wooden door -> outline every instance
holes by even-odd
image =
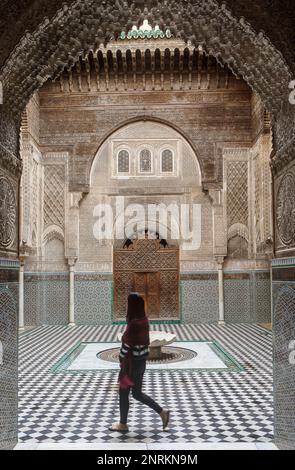
[[[145,301],[147,313],[150,318],[157,320],[172,320],[179,319],[179,309],[180,305],[179,300],[179,251],[178,247],[164,247],[160,244],[160,240],[150,239],[136,239],[131,247],[120,248],[114,249],[114,315],[116,320],[124,320],[126,315],[127,303],[128,295],[133,291],[138,291],[143,297]]]
[[[147,315],[150,319],[158,319],[160,315],[160,291],[159,287],[160,283],[159,280],[160,272],[134,272],[134,291],[139,293],[144,299],[145,303],[145,307]]]

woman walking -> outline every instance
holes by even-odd
[[[149,324],[147,316],[145,315],[144,300],[138,293],[131,293],[128,298],[127,323],[127,327],[122,338],[122,343],[119,356],[121,369],[119,375],[119,380],[120,418],[120,422],[115,424],[110,427],[110,431],[128,432],[127,422],[129,407],[129,396],[131,388],[132,394],[135,399],[148,406],[161,416],[164,431],[169,424],[169,411],[161,407],[151,398],[142,392],[142,386],[143,378],[146,367],[146,362],[149,351]]]

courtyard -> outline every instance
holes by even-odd
[[[271,444],[273,436],[272,332],[260,326],[245,324],[228,324],[222,327],[214,325],[151,325],[151,330],[159,330],[174,333],[180,342],[215,341],[235,364],[235,368],[204,370],[186,369],[181,362],[174,364],[174,370],[147,368],[144,386],[145,391],[171,409],[171,424],[167,432],[162,431],[157,414],[132,400],[129,423],[129,434],[111,433],[108,428],[118,417],[117,371],[113,369],[100,371],[74,370],[57,370],[56,366],[74,346],[81,342],[106,344],[116,341],[117,335],[123,329],[123,325],[66,327],[60,326],[41,326],[20,334],[19,421],[19,447],[23,444],[27,446],[62,444],[95,444],[114,445],[127,444],[137,445],[238,444]]]
[[[0,449],[115,449],[295,449],[295,133],[295,53],[294,2],[290,0],[130,0],[50,0],[1,0],[0,13]],[[131,398],[128,433],[111,432],[108,427],[119,420],[118,380],[120,336],[132,316],[146,324],[135,331],[146,339],[121,345],[129,350],[122,368],[126,385],[130,356],[146,358],[148,352],[147,317],[155,337],[166,331],[174,340],[153,348],[144,377],[144,388],[161,406],[141,394],[142,373],[133,384],[135,395],[162,417]],[[121,406],[119,429],[126,431],[127,394],[120,388]],[[130,294],[136,297],[140,308],[129,309]]]

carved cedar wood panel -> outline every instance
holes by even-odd
[[[159,240],[152,240],[147,238],[137,240],[128,248],[114,250],[114,308],[115,320],[120,320],[125,319],[127,306],[127,299],[130,292],[137,291],[144,297],[147,313],[150,319],[179,319],[179,249],[176,247],[161,247]]]

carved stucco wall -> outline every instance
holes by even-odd
[[[181,10],[182,6],[178,4],[178,14],[166,19],[166,8],[160,8],[158,12],[152,10],[149,15],[150,21],[160,20],[161,14],[165,25],[170,25],[175,34],[185,37],[189,37],[193,41],[202,43],[212,54],[222,58],[235,70],[239,70],[248,82],[252,86],[259,92],[265,103],[275,113],[283,98],[286,103],[278,115],[280,119],[273,119],[275,147],[281,146],[283,142],[292,137],[293,132],[291,125],[294,119],[294,109],[287,104],[287,87],[290,74],[283,61],[282,56],[275,54],[271,43],[261,34],[256,36],[249,25],[242,20],[238,23],[235,18],[224,6],[220,8],[216,2],[190,2],[186,2],[185,11]],[[11,94],[6,87],[5,83],[15,84],[23,76],[18,69],[13,80],[13,68],[14,60],[19,56],[18,64],[22,65],[21,55],[29,44],[30,50],[29,54],[33,59],[34,51],[33,43],[41,40],[41,29],[38,34],[32,35],[30,43],[28,35],[7,62],[3,71],[4,83],[4,93],[8,98],[7,105]],[[48,29],[49,34],[46,38],[48,42],[58,35],[59,39],[58,45],[65,51],[67,39],[66,32],[63,36],[59,28],[62,23],[71,16],[79,15],[81,4],[77,1],[72,10],[64,8],[56,17],[52,23],[48,23],[44,30]],[[34,86],[41,83],[55,71],[59,73],[65,53],[56,49],[56,53],[51,59],[52,68],[43,68],[38,70],[38,77]],[[230,36],[236,27],[238,33],[237,37],[243,45],[243,50],[237,51],[239,56],[232,55]],[[85,30],[78,40],[85,50],[92,40],[100,42],[99,35],[95,38],[90,31]],[[91,2],[85,4],[90,7],[83,10],[81,21],[92,13],[93,21],[100,20],[100,10],[95,8]],[[279,166],[283,160],[292,158],[289,151],[285,148],[284,155],[275,154],[273,161],[273,171]],[[227,40],[221,41],[221,38],[212,34],[214,27],[223,23],[228,27],[221,28],[229,35]],[[254,56],[262,59],[255,66],[258,73],[252,73],[252,66],[249,62],[249,43]],[[267,89],[264,79],[267,75],[266,65],[270,67],[269,77],[274,80],[275,84],[271,89]],[[129,20],[136,14],[138,22],[143,19],[134,5],[130,5]],[[114,9],[112,18],[115,32],[119,26],[113,19],[120,13],[120,6],[118,10]],[[13,132],[5,132],[6,136],[16,136],[17,123],[11,122]],[[79,47],[77,42],[72,51],[72,57],[70,61],[76,58],[75,53]],[[24,101],[26,95],[18,88],[18,94]],[[191,17],[191,22],[182,23],[187,14]],[[6,113],[6,118],[1,121],[6,124],[11,120]],[[194,18],[194,9],[198,6],[198,18]],[[50,55],[57,43],[53,40],[51,51],[47,51]],[[222,51],[218,45],[222,42],[227,45]],[[106,2],[103,7],[106,12],[111,10],[112,4],[109,10]],[[32,76],[27,75],[28,80],[36,78],[35,71]],[[204,17],[211,17],[211,21],[202,22]],[[100,34],[102,39],[104,33],[105,21]],[[13,98],[13,106],[16,111],[17,103]],[[14,138],[13,145],[17,150],[16,138]],[[242,54],[248,54],[246,61]],[[253,44],[258,53],[254,54]],[[263,74],[258,69],[263,66]],[[282,84],[279,90],[277,83]],[[67,28],[72,25],[68,21]],[[59,69],[54,68],[59,64]],[[270,79],[267,83],[271,86]],[[267,60],[270,56],[273,60]],[[30,86],[26,90],[32,90]],[[5,138],[3,131],[3,143]],[[38,62],[34,61],[35,67]],[[130,27],[128,22],[126,28]],[[22,86],[26,86],[25,81]]]
[[[230,149],[225,151],[224,175],[226,188],[226,211],[227,229],[228,251],[228,256],[234,258],[248,258],[251,254],[251,245],[250,216],[249,212],[251,208],[249,198],[250,191],[249,184],[249,167],[250,163],[249,154],[249,149]]]
[[[12,255],[18,251],[17,227],[18,227],[17,201],[18,195],[17,181],[13,178],[12,178],[8,172],[0,170],[0,250],[4,252],[4,250],[8,253]]]
[[[295,267],[295,165],[292,161],[275,176],[274,180],[275,244],[277,259],[273,261],[273,312],[274,334],[274,394],[275,416],[275,437],[281,449],[295,449],[295,443],[294,426],[295,422],[294,395],[294,362],[290,362],[291,352],[290,347],[295,338],[295,300],[294,289]],[[291,146],[286,145],[285,162],[290,161],[295,154]]]
[[[276,252],[282,256],[288,256],[293,254],[295,242],[295,164],[291,163],[275,180],[275,197],[276,219],[276,224],[275,228],[276,232]]]
[[[140,118],[151,119],[168,124],[180,132],[189,140],[198,156],[202,172],[204,186],[212,184],[222,185],[222,156],[219,152],[226,142],[243,144],[250,147],[252,138],[251,123],[251,91],[244,82],[229,74],[227,85],[223,80],[218,85],[214,80],[219,72],[213,62],[210,74],[210,86],[208,90],[205,83],[200,89],[196,88],[199,77],[193,75],[193,90],[179,88],[180,84],[175,82],[176,90],[170,90],[170,82],[163,91],[158,85],[155,90],[141,88],[142,76],[138,74],[136,89],[125,89],[123,76],[117,77],[117,89],[97,91],[93,76],[91,91],[85,89],[82,94],[76,86],[70,93],[67,89],[63,91],[50,81],[40,91],[40,144],[55,151],[57,146],[67,149],[71,156],[69,165],[70,190],[88,192],[89,188],[89,175],[93,159],[99,147],[114,130]],[[73,74],[73,81],[77,83],[77,74]],[[203,70],[203,76],[209,75],[209,71]]]
[[[272,145],[269,132],[263,132],[258,139],[251,152],[252,169],[251,174],[251,178],[254,183],[253,204],[253,214],[254,216],[253,227],[255,235],[253,242],[257,256],[268,253],[272,256],[274,247],[273,244],[273,220],[272,185],[272,178],[269,163],[269,159],[272,149]]]
[[[215,1],[204,1],[180,2],[169,4],[169,14],[166,4],[159,4],[155,10],[149,3],[150,10],[145,11],[138,9],[136,4],[117,3],[115,9],[112,1],[99,5],[90,1],[76,1],[69,9],[65,4],[52,21],[46,20],[40,29],[26,35],[5,64],[3,71],[4,92],[7,106],[18,112],[23,108],[32,92],[51,76],[59,74],[64,65],[71,64],[77,59],[80,51],[88,51],[103,42],[109,40],[112,32],[116,35],[122,28],[122,18],[126,18],[126,29],[130,28],[133,21],[140,23],[146,15],[152,24],[156,22],[170,27],[174,34],[189,40],[196,44],[202,44],[207,51],[229,65],[234,71],[238,71],[259,94],[273,115],[280,113],[279,120],[273,118],[274,138],[277,147],[293,136],[294,108],[288,105],[288,87],[291,75],[281,53],[277,51],[265,35],[260,31],[258,35],[243,18],[239,20],[226,8],[226,4],[220,5]],[[29,59],[30,66],[25,72],[22,68]],[[72,31],[75,31],[75,41],[71,40]],[[51,47],[44,49],[44,44],[50,44]],[[286,104],[282,110],[282,100]],[[87,26],[82,31],[84,22]],[[46,40],[41,39],[45,33]],[[143,1],[139,7],[145,6]],[[18,68],[13,67],[17,62]],[[27,72],[31,66],[31,73]]]
[[[183,204],[197,203],[202,204],[202,239],[200,248],[189,252],[181,251],[181,258],[188,264],[190,260],[207,259],[213,262],[212,211],[210,199],[202,192],[201,183],[202,179],[198,160],[192,149],[182,136],[169,126],[150,121],[140,121],[136,123],[127,125],[113,134],[99,150],[92,167],[89,193],[80,204],[80,231],[79,235],[80,243],[77,269],[112,271],[112,241],[99,241],[94,239],[93,230],[94,225],[97,220],[93,215],[95,206],[100,203],[110,204],[115,218],[116,214],[115,205],[117,196],[125,196],[125,208],[130,204],[142,204],[146,211],[148,204]],[[151,149],[154,165],[157,166],[161,151],[167,145],[175,148],[175,162],[177,166],[177,174],[170,176],[158,175],[152,176],[138,176],[136,170],[139,152],[142,146],[147,146]],[[122,147],[129,151],[133,170],[129,177],[119,178],[115,176],[117,149]]]

